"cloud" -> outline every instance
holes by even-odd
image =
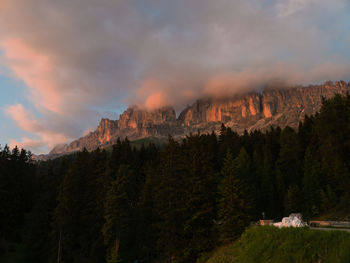
[[[6,114],[11,117],[22,130],[37,135],[35,136],[39,138],[32,138],[24,137],[21,141],[13,140],[10,141],[10,146],[13,147],[16,145],[22,148],[31,149],[35,151],[41,151],[46,146],[51,148],[58,144],[66,142],[70,139],[66,134],[66,132],[62,132],[62,129],[58,129],[56,130],[51,128],[57,128],[52,124],[46,123],[42,120],[39,119],[29,112],[20,104],[16,104],[5,108]]]
[[[151,111],[158,108],[171,105],[176,107],[179,101],[182,101],[181,105],[194,100],[198,98],[199,94],[193,91],[193,89],[186,89],[185,87],[177,86],[176,82],[170,82],[162,81],[155,78],[151,78],[146,80],[142,83],[141,87],[136,90],[136,94],[133,95],[128,101],[130,105],[136,105],[139,107],[144,108]]]
[[[169,96],[170,88],[163,83],[156,79],[150,79],[145,81],[142,85],[137,91],[135,98],[130,101],[131,104],[135,104],[139,106],[144,107],[149,110],[152,110],[174,104]]]
[[[333,79],[337,80],[342,79],[349,74],[349,69],[347,65],[339,64],[325,63],[310,69],[305,70],[295,65],[280,63],[263,68],[253,69],[247,68],[244,70],[237,72],[228,72],[216,75],[208,81],[202,93],[203,96],[215,97],[232,96],[243,92],[252,91],[259,91],[266,87],[277,87],[282,88],[297,85],[307,85],[316,81],[323,83],[328,80]]]
[[[313,4],[318,2],[315,0],[285,0],[279,2],[276,7],[277,7],[278,12],[279,16],[284,17],[290,16],[300,11],[305,8],[308,4]]]
[[[41,130],[45,130],[45,127],[42,127],[34,117],[27,111],[24,108],[21,104],[17,104],[7,107],[5,110],[8,115],[15,121],[17,122],[19,127],[24,130],[30,132],[36,132]]]
[[[10,117],[21,130],[33,136],[25,136],[20,140],[11,139],[10,144],[12,146],[17,145],[24,148],[29,149],[37,153],[46,152],[58,144],[62,144],[77,138],[78,136],[82,136],[84,132],[80,127],[89,127],[85,130],[92,130],[101,116],[97,113],[93,111],[81,111],[79,115],[82,117],[78,119],[75,115],[71,116],[68,116],[48,111],[43,113],[41,117],[36,115],[29,111],[21,104],[16,104],[5,107],[5,114]],[[94,121],[90,125],[90,127],[86,125],[87,120],[94,119]]]
[[[20,141],[19,141],[12,139],[10,140],[9,145],[12,149],[13,148],[16,146],[20,148],[27,149],[32,149],[35,151],[39,150],[43,147],[45,146],[45,142],[39,139],[39,140],[32,139],[25,137]]]
[[[1,64],[12,70],[13,77],[20,79],[28,86],[27,99],[34,109],[28,112],[31,122],[27,124],[22,117],[17,121],[15,111],[11,115],[20,127],[33,137],[50,146],[54,140],[72,139],[81,136],[85,130],[93,128],[105,111],[127,102],[142,105],[149,109],[172,103],[177,109],[201,96],[231,94],[262,86],[278,80],[290,84],[318,83],[328,79],[350,79],[349,24],[348,16],[350,4],[347,0],[238,0],[234,1],[220,0],[183,0],[171,1],[149,0],[144,1],[128,0],[117,1],[105,0],[2,0],[0,6],[0,48],[3,52]],[[36,129],[27,129],[38,124],[46,133],[41,133]],[[56,134],[59,138],[49,139],[52,134]],[[28,141],[29,135],[21,141]]]
[[[56,83],[54,76],[55,74],[52,61],[48,55],[39,52],[26,45],[23,41],[18,39],[7,38],[2,41],[1,45],[5,51],[5,64],[11,68],[16,77],[23,80],[31,90],[31,97],[34,103],[38,106],[54,112],[61,112],[63,105],[63,95],[59,92],[60,90]]]

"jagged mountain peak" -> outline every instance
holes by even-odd
[[[132,140],[150,137],[166,137],[170,135],[180,138],[192,132],[205,132],[218,131],[222,123],[240,133],[246,130],[265,129],[271,126],[279,126],[283,127],[287,125],[296,128],[299,122],[306,114],[310,115],[315,113],[321,106],[323,97],[328,99],[337,93],[344,94],[350,92],[350,82],[340,81],[333,82],[329,81],[321,85],[311,85],[307,87],[298,86],[291,88],[268,88],[260,92],[252,92],[224,98],[202,98],[189,105],[176,117],[175,110],[170,106],[152,110],[148,110],[135,105],[127,108],[120,116],[118,120],[112,120],[105,118],[101,120],[96,130],[66,145],[56,146],[48,156],[55,156],[80,150],[85,147],[89,150],[114,144],[118,139],[127,137]]]

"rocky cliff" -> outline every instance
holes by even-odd
[[[99,147],[105,147],[114,144],[120,136],[120,138],[128,137],[128,139],[133,140],[153,136],[158,137],[167,136],[177,131],[179,126],[176,118],[176,114],[174,109],[170,107],[164,107],[150,112],[135,106],[134,107],[130,107],[121,114],[118,120],[111,120],[103,118],[100,122],[96,130],[68,144],[56,146],[48,155],[55,156],[80,150],[85,148],[90,151]]]
[[[80,150],[85,147],[89,150],[114,144],[118,137],[123,138],[127,137],[132,140],[150,137],[165,137],[169,135],[176,137],[182,137],[187,134],[199,131],[204,133],[219,130],[222,123],[240,133],[245,130],[265,129],[271,126],[279,126],[284,127],[288,125],[295,128],[305,115],[314,114],[321,106],[323,97],[328,99],[337,93],[344,94],[350,91],[350,84],[343,81],[334,82],[327,82],[323,85],[277,89],[266,89],[259,93],[253,92],[228,98],[216,99],[208,98],[198,100],[181,112],[177,119],[173,108],[166,107],[152,111],[147,111],[137,107],[130,107],[120,116],[119,120],[102,119],[95,131],[66,145],[59,145],[50,152],[48,156],[55,156]]]
[[[223,123],[240,133],[247,129],[248,131],[256,129],[264,129],[270,126],[279,126],[284,127],[288,125],[296,129],[299,122],[304,118],[305,114],[310,115],[315,113],[321,107],[322,101],[322,97],[329,98],[335,95],[336,93],[345,94],[350,91],[350,84],[343,81],[334,82],[327,82],[323,85],[319,85],[304,87],[297,87],[286,89],[266,89],[260,93],[254,92],[229,98],[221,99],[205,99],[199,100],[182,112],[179,117],[179,121],[191,130],[195,129],[205,132],[207,128],[215,126],[217,131],[219,124]]]

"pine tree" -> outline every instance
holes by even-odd
[[[239,135],[230,128],[225,127],[224,123],[223,125],[222,123],[218,140],[220,148],[219,153],[219,159],[220,163],[222,163],[229,148],[232,153],[235,158],[238,154],[240,150],[241,146],[241,139]]]
[[[293,129],[287,126],[281,133],[280,141],[281,147],[277,164],[279,170],[287,186],[294,184],[300,184],[300,180],[302,172],[302,148],[296,133]],[[297,174],[299,176],[294,176]]]
[[[22,232],[21,229],[25,222],[25,216],[31,209],[36,198],[35,187],[36,182],[34,165],[31,161],[30,153],[24,150],[19,151],[18,147],[13,148],[12,152],[6,144],[4,149],[0,150],[0,232],[0,240],[2,240],[0,247],[0,252],[2,249],[7,250],[6,245],[3,249],[2,244],[16,242],[21,239]]]
[[[107,153],[98,149],[90,153],[89,159],[90,157],[91,168],[85,176],[85,185],[83,206],[81,208],[81,214],[83,219],[81,223],[81,227],[88,230],[81,233],[80,238],[81,242],[80,242],[83,253],[85,255],[93,262],[100,262],[104,260],[105,256],[104,238],[101,232],[104,222],[104,205],[106,193],[111,182],[110,178],[106,173],[106,165]],[[91,237],[95,237],[92,240]]]
[[[242,176],[241,172],[245,170],[247,163],[245,163],[247,154],[243,148],[238,157],[234,160],[232,153],[228,151],[223,165],[222,172],[223,179],[220,186],[221,199],[219,201],[219,227],[222,241],[227,242],[231,241],[239,237],[249,223],[250,200],[247,194],[247,188],[241,177]]]
[[[297,213],[301,211],[302,209],[302,194],[299,188],[296,184],[292,184],[294,185],[289,186],[288,190],[284,199],[285,201],[285,215],[289,215],[291,213]]]
[[[213,233],[213,224],[216,214],[215,192],[216,186],[215,173],[213,169],[214,165],[214,153],[208,150],[207,136],[197,134],[197,135],[187,137],[183,142],[184,159],[186,170],[186,182],[184,186],[186,189],[186,220],[184,226],[184,234],[188,243],[188,245],[183,249],[184,262],[195,261],[200,254],[211,249],[215,241]]]
[[[160,177],[159,188],[155,196],[156,212],[159,216],[159,222],[156,226],[158,230],[158,250],[162,252],[163,259],[170,263],[174,259],[182,257],[182,250],[186,244],[183,233],[184,225],[186,217],[186,190],[184,186],[186,182],[184,162],[180,146],[173,138],[169,137],[168,144],[161,154]]]
[[[139,213],[140,229],[141,229],[139,238],[140,240],[140,252],[142,257],[148,262],[155,262],[158,255],[157,246],[157,237],[158,239],[157,225],[159,222],[159,216],[156,212],[156,194],[159,189],[159,185],[160,179],[159,177],[160,173],[158,169],[153,167],[150,165],[145,168],[146,179],[144,185],[144,186],[140,195]]]
[[[128,165],[121,165],[118,171],[116,178],[112,183],[110,188],[107,193],[105,204],[105,223],[102,230],[103,232],[105,244],[107,247],[107,262],[114,262],[118,259],[123,259],[127,261],[133,260],[138,255],[135,251],[135,239],[137,236],[135,232],[136,219],[138,201],[139,189],[135,183],[137,181],[135,173]]]
[[[250,195],[253,195],[255,200],[256,206],[257,204],[256,214],[260,216],[263,212],[267,217],[272,218],[274,215],[274,203],[275,191],[274,176],[274,172],[271,164],[266,158],[266,156],[258,154],[258,153],[254,151],[253,162],[255,176],[254,181],[254,192]]]
[[[307,216],[314,216],[319,213],[320,199],[319,194],[321,189],[319,184],[320,182],[320,166],[318,162],[313,160],[310,148],[309,147],[306,151],[304,165],[303,191],[304,203],[304,210]]]
[[[85,148],[83,151],[78,153],[75,160],[71,164],[63,178],[60,187],[58,197],[58,204],[55,210],[54,217],[54,230],[56,234],[57,241],[62,240],[56,244],[62,243],[62,258],[66,261],[79,261],[84,260],[85,262],[89,262],[88,256],[83,252],[83,242],[87,241],[80,239],[87,230],[82,223],[84,221],[83,212],[85,205],[85,196],[87,179],[86,177],[91,169],[90,168],[91,162],[89,162],[89,154]]]

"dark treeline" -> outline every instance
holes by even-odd
[[[5,254],[20,248],[27,262],[136,262],[195,262],[201,256],[219,245],[236,239],[250,222],[261,218],[262,212],[269,218],[278,219],[292,212],[302,212],[307,219],[336,210],[349,213],[350,198],[350,94],[344,97],[338,96],[324,102],[320,112],[311,117],[306,117],[297,130],[290,128],[272,128],[266,132],[256,131],[239,135],[223,125],[219,134],[197,134],[188,136],[180,142],[170,137],[167,144],[161,147],[152,144],[135,149],[127,139],[116,142],[111,151],[97,150],[90,152],[84,151],[50,161],[34,164],[30,159],[30,154],[16,148],[11,151],[6,147],[0,151],[0,254]]]

